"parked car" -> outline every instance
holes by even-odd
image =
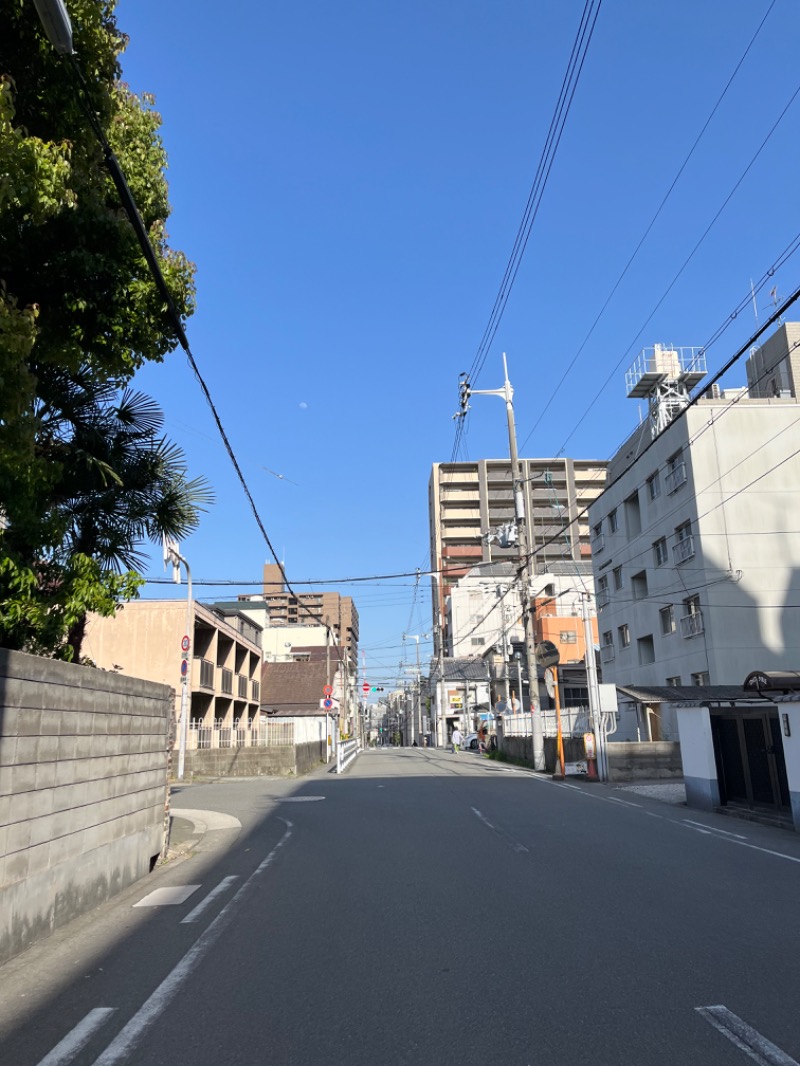
[[[463,750],[477,750],[478,748],[479,739],[477,733],[473,732],[465,735],[463,739],[462,746]]]

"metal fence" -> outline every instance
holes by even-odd
[[[231,721],[218,719],[211,722],[201,719],[192,719],[189,723],[187,746],[188,750],[240,747],[257,747],[290,746],[294,745],[294,722],[252,721],[242,718]]]
[[[562,734],[566,736],[581,736],[590,729],[589,709],[585,707],[567,707],[561,709]],[[531,736],[531,715],[529,714],[503,715],[503,733],[507,736]],[[557,717],[555,709],[539,711],[542,720],[544,736],[557,736]]]

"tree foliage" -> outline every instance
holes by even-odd
[[[115,25],[113,0],[69,0],[75,46],[91,97],[83,97],[69,65],[50,47],[30,0],[5,0],[0,7],[0,644],[70,657],[72,649],[66,638],[89,609],[111,614],[117,601],[136,595],[140,540],[171,532],[178,537],[196,527],[200,506],[210,498],[204,482],[188,480],[180,452],[157,434],[161,412],[126,385],[145,362],[163,360],[179,340],[103,162],[102,152],[84,110],[91,107],[119,160],[152,241],[176,309],[184,319],[194,310],[194,268],[182,253],[169,247],[165,225],[170,211],[165,173],[167,161],[152,97],[135,95],[120,80],[120,58],[127,42]]]

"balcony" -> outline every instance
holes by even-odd
[[[603,533],[595,534],[591,541],[591,545],[593,554],[596,554],[604,550],[605,545]]]
[[[221,671],[221,691],[225,694],[233,694],[233,675],[231,670],[224,667]]]
[[[598,608],[602,608],[608,605],[610,601],[610,595],[608,589],[599,589],[596,596]]]
[[[248,691],[248,678],[243,675],[237,675],[238,687],[238,696],[242,699],[247,699]]]
[[[699,612],[685,615],[679,619],[680,631],[682,636],[687,639],[702,634],[704,630],[702,614]]]
[[[681,461],[669,470],[665,477],[665,487],[667,495],[675,493],[687,480],[686,463]]]
[[[260,682],[253,679],[252,684],[252,698],[253,702],[259,702],[260,698]]]
[[[214,680],[215,670],[213,662],[205,659],[200,659],[199,684],[201,688],[214,690]]]
[[[695,555],[695,550],[693,536],[690,535],[678,541],[673,547],[673,560],[676,565],[687,560]]]

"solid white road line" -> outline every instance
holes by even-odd
[[[642,804],[630,801],[624,800],[620,798],[616,797],[602,797],[607,799],[609,802],[613,802],[622,804],[633,807],[641,808]]]
[[[287,828],[282,838],[200,936],[194,944],[145,1002],[96,1061],[94,1066],[109,1066],[126,1061],[147,1027],[159,1017],[180,989],[181,985],[216,942],[235,916],[237,906],[242,900],[252,883],[272,862],[279,851],[288,841],[292,833],[292,823],[282,818]]]
[[[88,1013],[84,1019],[41,1060],[38,1066],[65,1066],[72,1061],[75,1056],[88,1042],[96,1030],[105,1022],[109,1015],[114,1013],[116,1008],[95,1008]]]
[[[747,840],[746,835],[734,833],[719,829],[715,827],[709,826],[704,823],[700,823],[689,819],[684,819],[683,821],[690,825],[702,827],[704,829],[713,830],[713,832],[743,840]]]
[[[232,875],[227,877],[219,884],[187,915],[182,919],[181,924],[186,924],[196,922],[202,914],[205,909],[234,882],[239,879],[238,875]]]
[[[729,835],[719,836],[712,830],[707,828],[698,828],[698,824],[694,823],[690,824],[685,820],[677,824],[683,825],[686,828],[705,835],[711,835],[720,841],[744,847],[781,858],[791,862],[800,863],[800,857],[793,856],[770,849],[747,843],[745,840],[735,838]]]
[[[480,811],[473,807],[471,808],[473,812],[485,825],[491,829],[495,828],[494,826]]]
[[[723,1035],[761,1066],[800,1066],[795,1059],[791,1057],[722,1005],[694,1008],[703,1017]]]
[[[161,888],[154,890],[132,906],[135,907],[153,907],[178,905],[182,903],[201,886],[196,884]]]

